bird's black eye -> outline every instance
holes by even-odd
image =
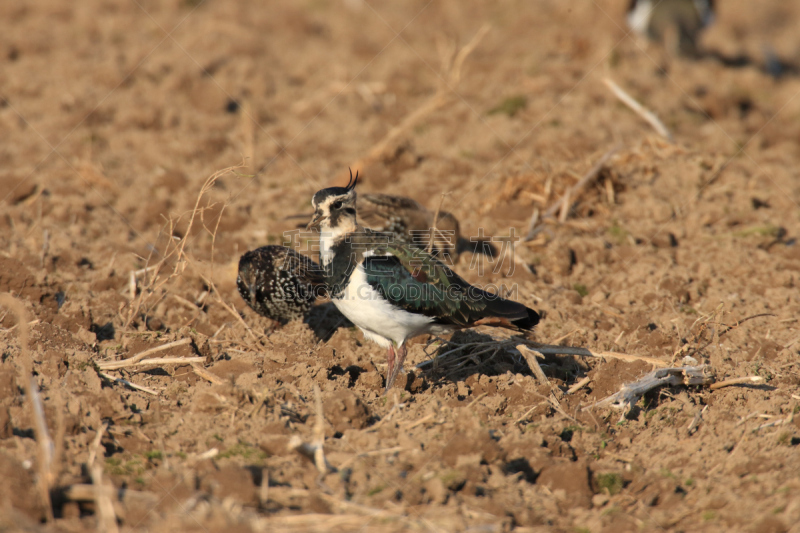
[[[337,201],[332,204],[332,208],[337,210],[341,208],[343,204],[342,201]]]

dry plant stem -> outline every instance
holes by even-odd
[[[518,424],[522,422],[537,408],[543,404],[548,403],[549,405],[549,402],[541,402],[532,407],[516,420],[514,421],[514,425]]]
[[[181,240],[180,245],[177,250],[177,258],[174,273],[179,274],[179,269],[183,272],[181,259],[185,256],[184,252],[186,243],[190,234],[196,215],[200,210],[200,203],[204,195],[213,188],[217,180],[224,175],[237,169],[247,167],[244,161],[238,165],[219,170],[206,179],[199,193],[186,230],[185,235]]]
[[[25,395],[28,400],[31,414],[35,422],[34,433],[38,447],[38,474],[37,485],[42,503],[45,508],[48,521],[53,522],[52,504],[50,498],[50,487],[54,479],[54,461],[55,449],[47,428],[43,406],[33,374],[32,360],[29,348],[29,323],[27,311],[22,303],[10,294],[4,292],[0,297],[0,305],[7,307],[17,316],[19,329],[18,336],[20,348],[19,371],[19,383],[23,385]]]
[[[135,384],[127,380],[120,378],[116,378],[108,374],[103,372],[97,373],[102,377],[116,383],[118,383],[131,389],[147,393],[156,396],[160,393],[154,390],[147,387]]]
[[[674,139],[669,131],[666,127],[655,114],[644,107],[626,92],[610,78],[604,78],[604,83],[618,99],[646,121],[660,135],[666,139],[671,143],[674,143]]]
[[[552,341],[552,345],[557,345],[575,333],[581,330],[579,329],[581,328],[576,328],[568,333]]]
[[[252,340],[257,342],[258,338],[240,315],[228,304],[223,300],[215,284],[198,270],[198,273],[208,286],[212,288],[214,294],[216,295],[218,303],[241,323]]]
[[[98,465],[92,467],[91,472],[92,482],[95,492],[94,497],[97,513],[97,522],[98,531],[104,533],[114,533],[118,532],[116,516],[112,502],[107,491],[102,483],[102,467]]]
[[[153,270],[151,285],[156,295],[168,281],[182,273],[185,268],[185,247],[188,240],[192,235],[191,231],[198,212],[202,212],[200,205],[202,198],[215,184],[218,179],[223,176],[245,166],[244,160],[241,164],[223,169],[216,172],[206,179],[198,195],[187,227],[183,237],[171,248],[169,243],[161,258],[155,265],[146,267],[145,271]],[[135,274],[133,273],[131,283],[133,301],[129,307],[129,313],[123,329],[127,329],[139,311],[146,297],[145,290],[140,294],[139,299],[135,298],[136,286]],[[159,272],[168,260],[174,260],[175,264],[172,273],[164,279],[159,280]],[[167,222],[168,228],[168,235],[173,235],[174,221],[170,218]],[[161,298],[167,297],[165,293]],[[149,264],[150,256],[147,261]]]
[[[201,365],[197,363],[193,363],[191,366],[195,374],[209,382],[213,384],[223,384],[227,382],[209,371],[205,370]]]
[[[488,395],[488,392],[484,392],[475,398],[467,405],[466,409],[469,410],[475,405],[482,399]]]
[[[542,384],[550,386],[550,383],[540,366],[537,360],[537,357],[543,357],[543,355],[536,351],[529,348],[522,344],[516,345],[516,347],[524,357],[530,369],[538,381]]]
[[[710,390],[717,390],[725,387],[739,385],[759,385],[765,383],[765,378],[758,376],[749,376],[747,377],[743,377],[730,379],[715,383],[709,386]]]
[[[567,390],[566,394],[573,394],[587,385],[592,381],[592,377],[586,376],[571,387]]]
[[[614,358],[629,362],[644,361],[659,367],[665,367],[668,363],[651,357],[613,352],[593,352],[586,348],[541,344],[519,338],[515,340],[524,342],[528,346],[545,355],[574,355],[595,357],[602,358]]]
[[[38,458],[39,479],[37,481],[41,499],[46,506],[47,521],[53,522],[52,507],[49,492],[54,479],[54,457],[55,451],[54,444],[49,434],[43,406],[34,377],[31,374],[27,392],[29,398],[35,422],[35,436],[39,451]]]
[[[92,468],[103,436],[108,427],[108,423],[104,423],[100,429],[97,432],[93,441],[91,445],[90,452],[86,465],[90,469]]]
[[[417,420],[410,424],[406,426],[405,427],[406,430],[410,430],[431,420],[436,417],[435,416],[435,415],[436,414],[432,413],[422,418]]]
[[[189,338],[185,338],[167,344],[146,350],[122,361],[102,362],[97,363],[99,367],[106,370],[112,370],[118,367],[111,366],[115,363],[125,364],[125,366],[135,363],[155,353],[191,343],[193,339]]]
[[[461,71],[465,61],[478,45],[491,27],[487,24],[479,29],[470,42],[457,53],[453,62],[434,95],[413,112],[408,115],[397,125],[391,128],[383,138],[371,148],[367,155],[350,166],[353,171],[359,171],[379,160],[397,139],[411,129],[423,118],[446,104],[450,101],[450,93],[457,86],[461,79]],[[344,173],[336,179],[336,183],[347,180],[348,173]]]
[[[543,230],[545,222],[549,219],[553,218],[557,212],[565,206],[562,211],[561,224],[566,221],[566,211],[568,211],[570,199],[576,198],[579,192],[590,182],[597,177],[604,166],[613,155],[621,148],[618,144],[604,154],[598,162],[576,183],[565,192],[563,196],[550,206],[540,218],[538,209],[534,209],[534,213],[529,224],[529,231],[522,242],[528,242],[532,240]]]
[[[314,458],[317,469],[321,476],[327,472],[327,464],[324,453],[324,416],[322,404],[321,392],[318,385],[315,382],[314,387],[316,414],[316,419],[314,429],[314,444],[315,448]]]
[[[178,357],[156,358],[142,360],[134,362],[130,362],[130,360],[117,361],[103,364],[98,364],[98,368],[102,370],[116,370],[124,368],[139,367],[156,365],[157,366],[161,366],[169,364],[187,364],[204,362],[206,358],[201,356],[197,356],[195,357]]]

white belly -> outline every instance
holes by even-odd
[[[632,11],[628,13],[627,18],[628,23],[632,30],[641,35],[645,35],[647,31],[653,9],[653,6],[650,0],[639,0]]]
[[[367,283],[364,269],[360,266],[353,271],[350,282],[343,294],[341,299],[334,299],[333,302],[342,314],[364,331],[366,337],[384,347],[388,347],[392,341],[397,346],[403,345],[409,338],[434,330],[441,330],[433,324],[433,319],[424,315],[411,313],[394,307]]]

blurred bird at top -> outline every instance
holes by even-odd
[[[467,251],[492,257],[498,252],[489,238],[466,238],[461,235],[459,222],[456,217],[447,211],[441,210],[437,213],[426,208],[412,198],[382,194],[365,193],[358,197],[358,221],[361,226],[380,232],[392,235],[394,242],[425,250],[430,249],[432,255],[447,264],[456,264],[461,252]],[[311,215],[294,215],[288,218],[308,217]]]
[[[689,57],[695,57],[699,56],[698,42],[701,31],[713,22],[714,16],[714,0],[630,0],[627,15],[627,21],[630,28],[638,34],[663,44],[667,50],[674,55]]]

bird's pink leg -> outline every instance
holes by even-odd
[[[395,353],[394,346],[390,345],[387,352],[387,360],[388,366],[387,370],[386,387],[386,392],[392,386],[390,381],[392,375],[393,376],[395,372]]]
[[[397,376],[403,367],[403,363],[407,353],[405,345],[400,345],[396,350],[392,347],[389,348],[389,361],[386,385],[386,394],[392,386]]]

